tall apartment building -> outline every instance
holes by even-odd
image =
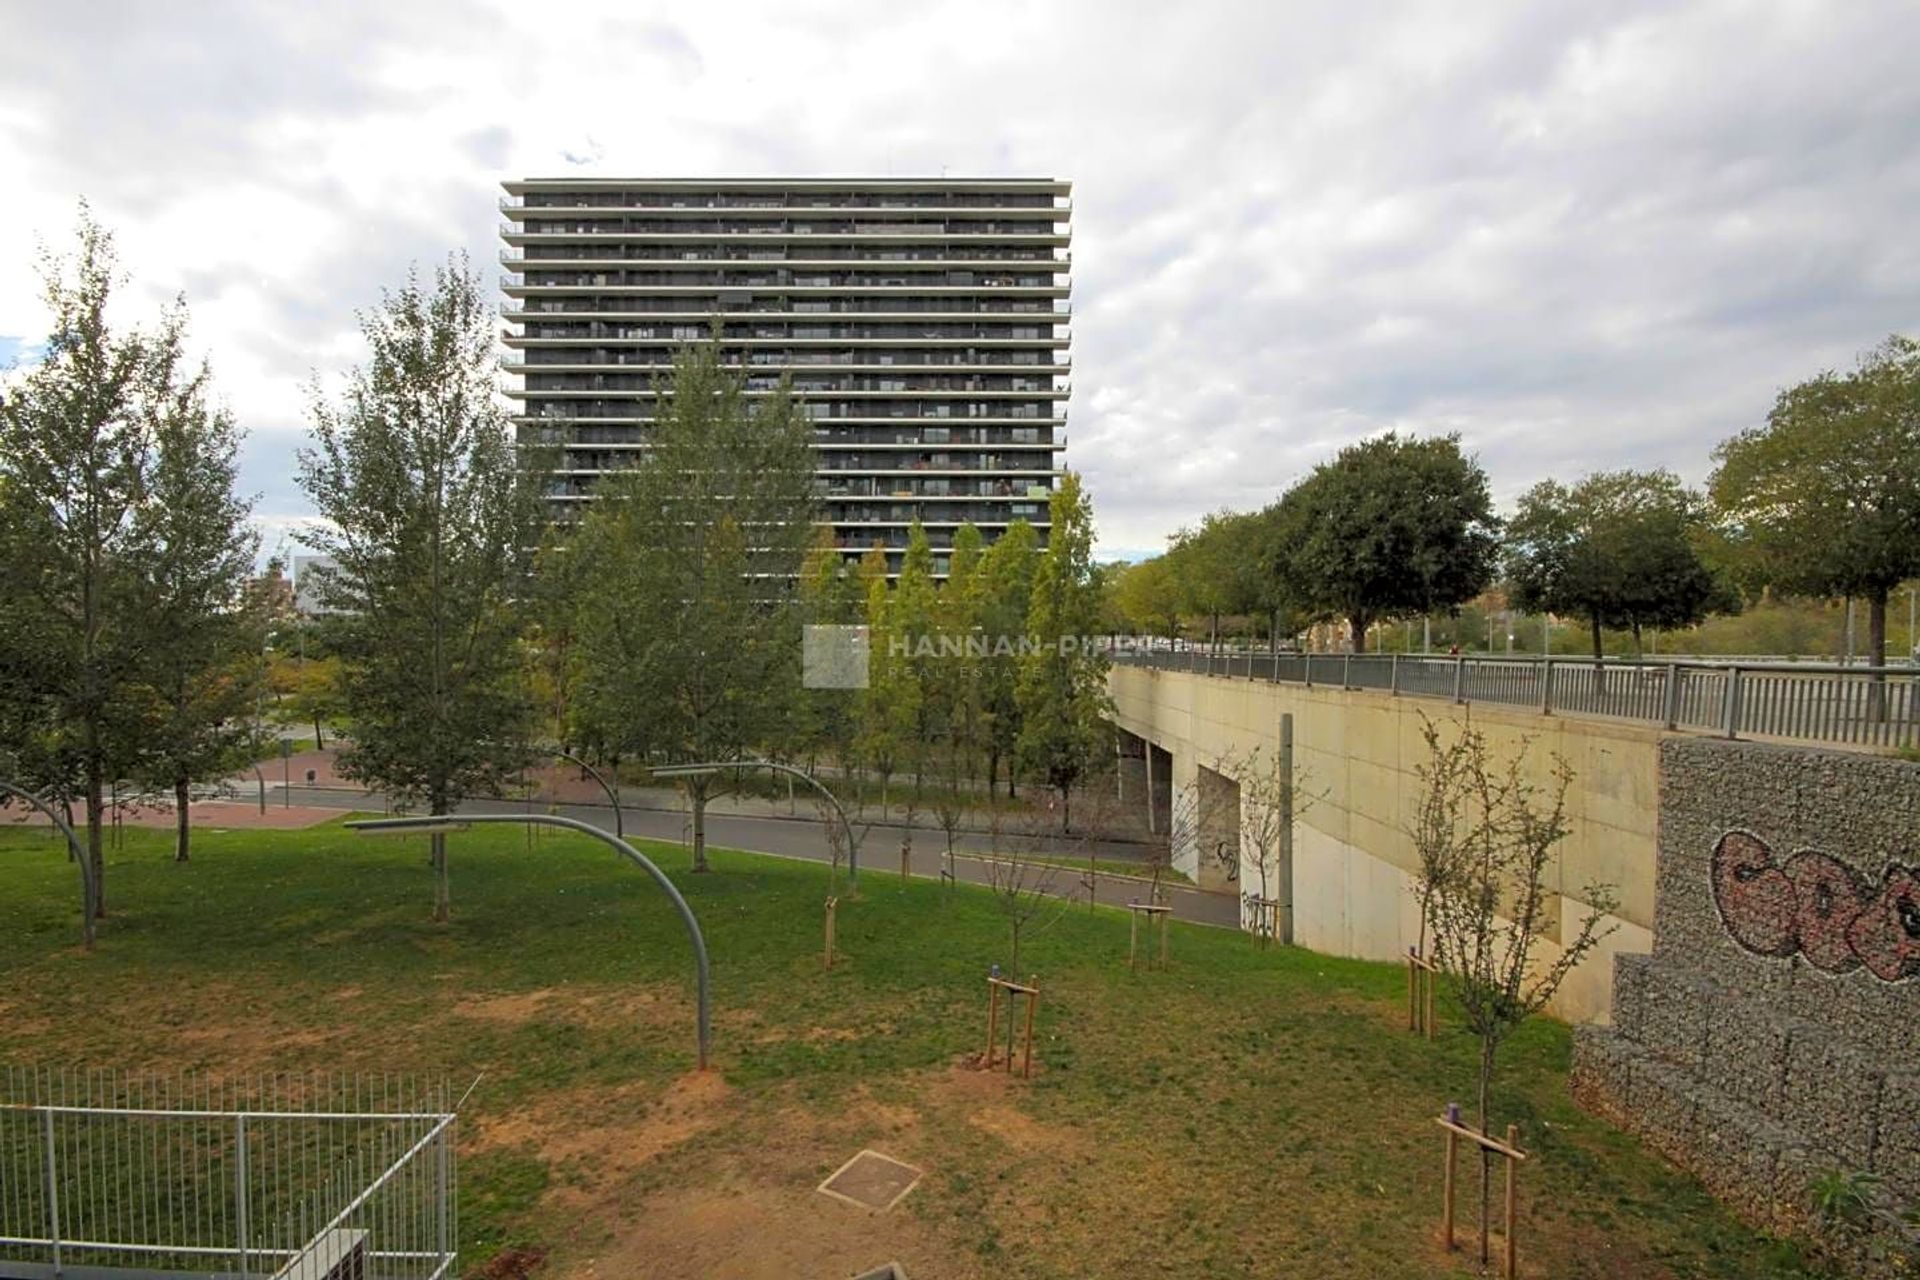
[[[510,371],[522,375],[523,422],[564,447],[554,500],[564,508],[590,499],[595,480],[645,447],[654,376],[666,373],[676,347],[706,339],[717,317],[726,359],[744,365],[750,395],[765,395],[785,371],[815,429],[824,516],[850,559],[883,544],[896,571],[912,520],[924,524],[943,575],[954,530],[971,520],[990,542],[1019,517],[1046,533],[1048,505],[1065,439],[1069,335],[1070,183],[1050,179],[538,179],[504,183],[502,238]]]

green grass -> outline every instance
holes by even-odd
[[[1005,927],[985,892],[874,875],[838,915],[842,965],[819,964],[824,867],[717,851],[712,874],[692,876],[677,845],[649,845],[703,920],[714,963],[716,1064],[726,1090],[718,1100],[692,1086],[691,968],[685,937],[657,889],[600,847],[581,838],[480,827],[452,838],[455,920],[430,924],[423,840],[358,838],[331,825],[299,833],[202,832],[190,865],[171,864],[165,833],[133,831],[109,858],[110,917],[91,956],[76,950],[75,874],[42,833],[0,831],[0,1059],[32,1064],[241,1071],[313,1068],[444,1073],[459,1091],[480,1078],[462,1114],[461,1241],[469,1268],[511,1247],[550,1252],[549,1274],[651,1274],[851,1274],[830,1230],[876,1233],[865,1265],[896,1255],[917,1275],[1431,1277],[1474,1274],[1434,1245],[1441,1179],[1434,1113],[1473,1090],[1472,1043],[1451,1024],[1432,1045],[1404,1033],[1402,971],[1293,949],[1260,950],[1246,937],[1176,924],[1169,971],[1128,974],[1124,913],[1069,910],[1025,943],[1020,967],[1042,983],[1035,1079],[1015,1082],[955,1067],[984,1038],[984,971],[1006,951]],[[1743,1229],[1686,1178],[1569,1102],[1567,1029],[1540,1020],[1505,1051],[1495,1111],[1536,1155],[1522,1176],[1528,1275],[1791,1278],[1806,1274],[1794,1251]],[[891,1216],[845,1215],[810,1188],[866,1144],[924,1164],[929,1176]],[[740,1221],[738,1250],[763,1268],[741,1272],[692,1251],[723,1248]]]

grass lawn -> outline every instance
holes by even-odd
[[[1024,946],[1021,967],[1043,986],[1035,1077],[1025,1082],[965,1066],[984,1040],[986,966],[1004,958],[1005,930],[987,893],[870,873],[861,900],[840,907],[841,966],[821,969],[822,866],[718,851],[713,874],[691,876],[677,846],[649,845],[702,917],[714,962],[716,1071],[693,1075],[691,962],[681,926],[648,880],[584,837],[483,827],[452,836],[455,920],[433,926],[424,839],[368,839],[329,825],[302,832],[201,832],[192,864],[173,865],[165,833],[130,830],[109,864],[110,919],[92,956],[76,950],[75,873],[43,832],[0,831],[0,1063],[226,1071],[319,1069],[443,1073],[458,1093],[480,1078],[461,1116],[461,1247],[466,1274],[507,1278],[544,1253],[543,1276],[838,1277],[896,1258],[919,1280],[988,1276],[1431,1277],[1476,1274],[1437,1248],[1441,1146],[1430,1116],[1472,1092],[1471,1042],[1453,1029],[1431,1045],[1405,1033],[1400,969],[1255,946],[1244,936],[1176,925],[1169,971],[1129,974],[1125,914],[1072,909]],[[1507,1050],[1496,1112],[1523,1128],[1523,1271],[1540,1277],[1790,1277],[1804,1274],[1792,1250],[1742,1229],[1698,1187],[1568,1101],[1566,1028],[1540,1021]],[[891,1214],[874,1215],[816,1194],[814,1186],[864,1146],[922,1166],[927,1177]]]

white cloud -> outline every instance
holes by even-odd
[[[617,5],[244,6],[33,6],[14,13],[0,56],[0,164],[18,178],[0,217],[0,349],[38,336],[33,237],[63,243],[81,194],[117,232],[143,308],[184,289],[224,393],[250,431],[244,477],[275,534],[304,516],[292,469],[308,373],[335,374],[359,354],[353,316],[414,262],[462,248],[492,274],[498,181],[532,173],[1042,173],[1075,179],[1075,367],[1068,462],[1088,475],[1107,548],[1146,548],[1207,510],[1260,505],[1339,444],[1389,427],[1460,431],[1508,497],[1539,477],[1632,461],[1702,476],[1713,441],[1761,418],[1777,389],[1920,321],[1920,250],[1909,230],[1920,192],[1920,81],[1908,67],[1920,15],[1899,3],[1644,3],[1621,6],[1056,3]]]

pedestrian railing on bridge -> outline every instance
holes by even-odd
[[[1390,654],[1310,654],[1284,651],[1118,650],[1113,655],[1117,664],[1237,679],[1386,692],[1390,694],[1530,708],[1540,712],[1620,717],[1675,728],[1692,728],[1737,737],[1759,737],[1891,748],[1920,746],[1920,707],[1916,707],[1916,669],[1909,667],[1840,666],[1823,664],[1515,658]]]

